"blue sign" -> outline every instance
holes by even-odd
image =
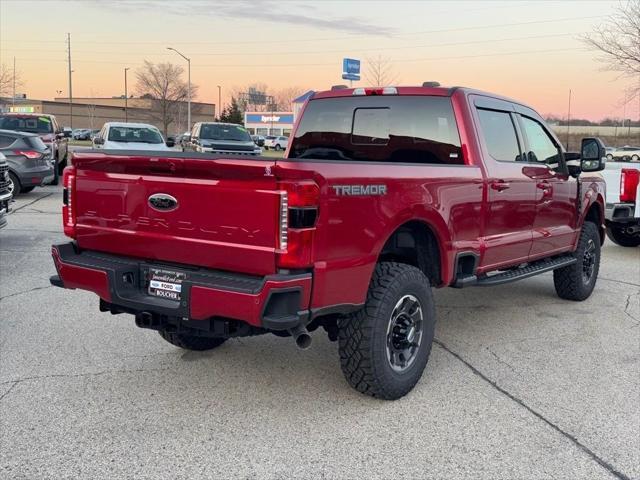
[[[351,74],[360,75],[360,60],[347,58],[343,58],[343,73],[347,74]]]
[[[355,81],[359,81],[360,79],[360,75],[348,73],[343,73],[342,75],[342,79]]]
[[[267,125],[274,124],[293,124],[294,120],[294,117],[292,113],[270,112],[253,112],[251,113],[245,113],[245,125],[249,123],[254,124],[263,124]]]

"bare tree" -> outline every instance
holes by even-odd
[[[14,75],[15,77],[15,83],[16,87],[22,86],[22,84],[19,73],[14,72],[13,68],[8,67],[6,64],[0,64],[0,97],[8,97],[13,95],[14,81]]]
[[[143,67],[136,72],[137,81],[136,90],[143,97],[152,99],[152,106],[150,118],[162,124],[164,135],[168,135],[169,126],[177,121],[178,112],[180,103],[186,101],[188,97],[187,83],[182,78],[184,69],[180,66],[169,63],[154,64],[145,60]],[[191,98],[196,97],[198,87],[191,84]]]
[[[298,86],[291,86],[276,90],[272,93],[278,110],[283,111],[292,111],[293,107],[293,100],[310,89]]]
[[[632,97],[640,95],[640,0],[627,0],[616,8],[615,14],[611,16],[602,24],[596,27],[593,33],[581,37],[586,44],[600,52],[600,58],[610,70],[620,72],[623,76],[632,78],[635,82],[632,88]]]
[[[375,58],[367,58],[366,63],[367,68],[365,76],[366,81],[370,86],[381,87],[388,86],[397,82],[398,78],[393,69],[393,65],[390,59],[379,55]]]

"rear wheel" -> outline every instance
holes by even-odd
[[[420,378],[429,358],[434,334],[435,318],[435,309],[429,281],[420,270],[410,265],[387,262],[377,264],[369,289],[365,306],[359,311],[339,321],[339,348],[341,367],[346,379],[351,386],[362,393],[386,400],[398,399],[411,391]]]
[[[554,270],[554,285],[558,296],[564,299],[578,301],[584,300],[590,296],[595,286],[599,270],[600,258],[601,251],[600,246],[600,239],[597,227],[593,222],[585,222],[582,229],[577,250],[572,254],[576,257],[577,262],[571,265],[558,269]]]
[[[160,330],[159,333],[162,338],[173,345],[185,349],[190,350],[201,351],[210,350],[220,346],[228,339],[225,338],[193,336],[179,333]]]
[[[15,198],[21,191],[21,187],[22,188],[19,180],[15,174],[11,172],[9,172],[9,182],[10,180],[9,191],[13,197],[11,198]]]
[[[277,151],[279,151],[283,148],[278,144],[276,144],[275,149]]]
[[[634,154],[633,156],[632,154],[631,160],[635,162],[638,162],[640,159],[640,157],[639,156]]]
[[[626,233],[624,227],[620,226],[611,225],[606,227],[606,232],[608,237],[611,241],[620,246],[627,247],[635,247],[640,246],[640,234],[633,235]]]

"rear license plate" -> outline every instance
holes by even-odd
[[[183,283],[186,278],[186,274],[185,273],[162,269],[150,268],[149,271],[149,280],[148,293],[153,296],[170,299],[171,300],[180,301],[181,297]]]

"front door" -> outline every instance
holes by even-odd
[[[577,183],[576,179],[568,175],[564,166],[560,147],[540,121],[524,115],[518,115],[524,140],[526,155],[529,165],[528,174],[535,180],[536,200],[536,213],[533,229],[533,240],[530,255],[532,259],[551,255],[569,250],[573,245],[577,233],[575,228],[577,220],[576,215]]]

